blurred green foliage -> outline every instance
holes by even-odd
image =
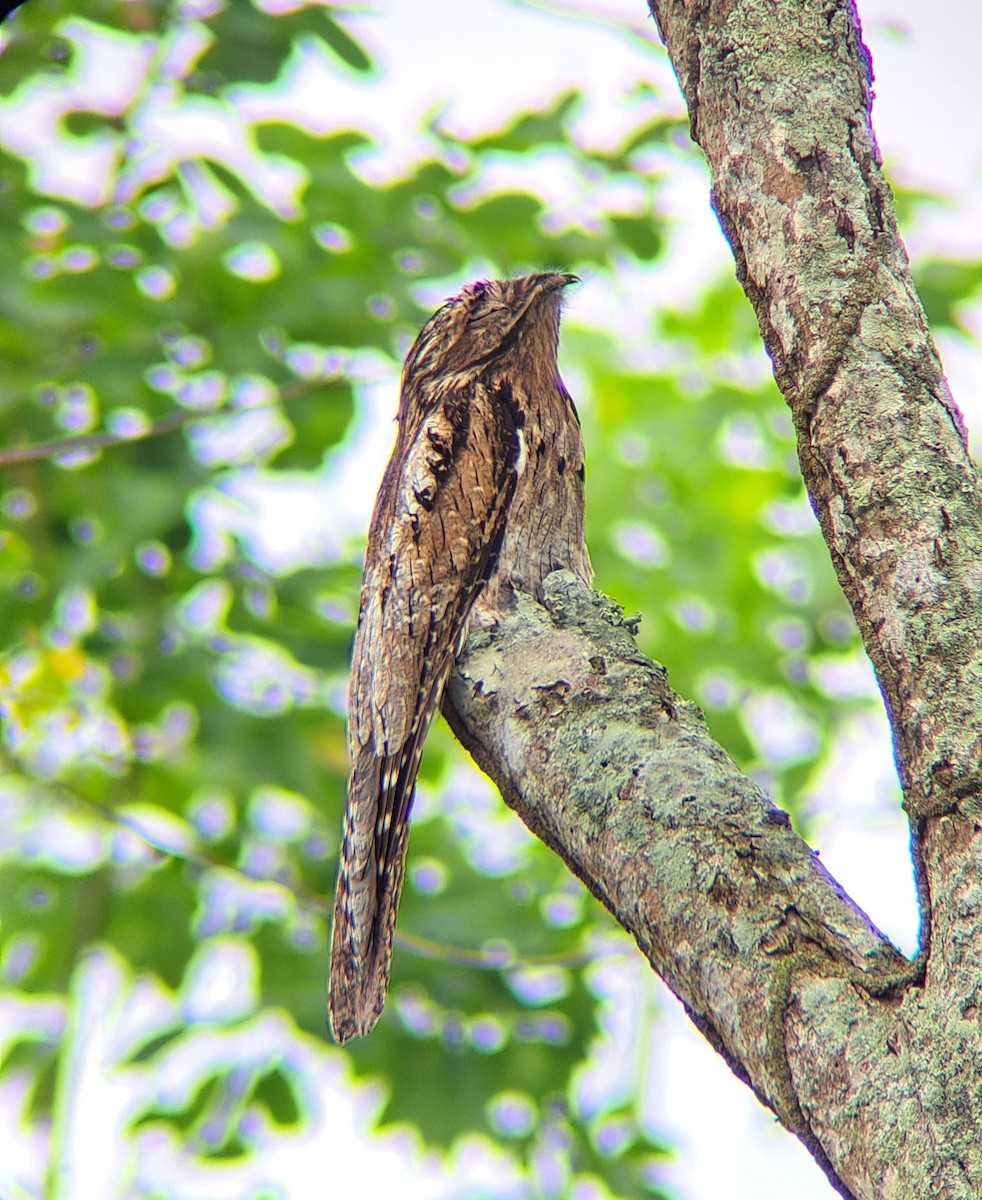
[[[6,26],[0,85],[8,107],[53,94],[61,106],[37,147],[3,158],[0,215],[0,603],[4,778],[0,781],[2,978],[13,1016],[0,1075],[17,1083],[21,1123],[58,1173],[77,1165],[73,1122],[95,1071],[130,1081],[140,1103],[114,1118],[130,1174],[107,1181],[104,1195],[152,1195],[135,1163],[159,1141],[229,1173],[322,1118],[313,1063],[323,1040],[327,928],[344,786],[343,686],[358,584],[357,548],[323,537],[285,563],[271,555],[258,492],[288,482],[315,500],[329,484],[369,386],[389,379],[393,413],[398,361],[434,301],[473,274],[547,266],[576,271],[615,298],[619,281],[657,270],[671,230],[659,213],[654,149],[681,156],[679,123],[652,102],[616,149],[579,146],[572,126],[583,97],[571,90],[466,141],[432,123],[413,166],[385,185],[371,185],[357,164],[371,137],[360,131],[317,132],[243,110],[249,87],[273,85],[313,46],[337,71],[375,80],[376,67],[337,9],[302,6],[275,18],[246,3],[180,6],[101,0],[77,18],[70,3],[38,0]],[[567,320],[561,359],[577,390],[588,450],[588,537],[600,587],[643,616],[641,646],[668,665],[675,687],[706,705],[716,736],[795,813],[839,726],[868,696],[832,692],[820,667],[861,654],[799,481],[789,420],[767,371],[750,308],[729,278],[683,313],[636,300],[658,367],[608,328]],[[384,1083],[380,1122],[409,1122],[429,1144],[448,1147],[477,1132],[497,1140],[543,1196],[567,1195],[575,1179],[592,1179],[620,1197],[656,1194],[660,1140],[644,1121],[635,1078],[588,1101],[578,1083],[604,1026],[605,992],[595,963],[620,946],[608,919],[552,855],[523,833],[440,727],[427,744],[390,1004],[375,1034],[344,1052],[354,1074]],[[596,187],[631,184],[635,210],[596,205],[589,221],[556,222],[540,192],[482,187],[483,170],[504,162],[534,170],[543,150]],[[92,39],[109,38],[140,69],[124,104],[87,103],[78,83]],[[96,156],[104,148],[107,182],[82,203],[47,192],[44,154]],[[978,265],[934,264],[922,275],[933,316],[947,322],[982,277]],[[192,155],[154,123],[167,115],[225,129],[228,137]],[[99,1064],[84,1057],[100,1019],[113,1032]],[[199,47],[180,58],[179,37]]]

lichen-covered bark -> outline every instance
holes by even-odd
[[[546,582],[547,612],[520,597],[515,615],[471,636],[446,703],[453,726],[528,825],[554,848],[623,924],[732,1067],[808,1145],[840,1193],[860,1200],[982,1196],[982,1158],[977,1135],[982,1093],[982,490],[908,267],[870,123],[870,67],[852,0],[649,0],[688,103],[692,133],[710,163],[714,204],[795,422],[803,479],[879,680],[893,729],[923,903],[923,953],[910,965],[874,931],[778,813],[711,740],[696,709],[671,694],[661,670],[645,660],[572,578],[556,575]]]
[[[802,473],[842,585],[855,613],[890,714],[905,800],[918,842],[933,835],[920,822],[982,795],[982,490],[910,273],[870,122],[870,69],[854,6],[846,0],[747,0],[741,3],[652,0],[651,5],[689,106],[692,133],[705,152],[712,172],[712,198],[796,424]],[[951,879],[930,873],[938,857],[925,845],[926,884],[936,907],[945,904]]]
[[[982,1163],[975,1149],[974,1114],[982,1112],[978,1009],[920,982],[920,970],[890,945],[843,892],[787,820],[711,739],[699,708],[672,693],[663,669],[640,654],[616,609],[568,572],[556,572],[544,581],[545,606],[518,595],[514,610],[472,633],[451,680],[443,709],[458,736],[528,826],[555,850],[637,941],[654,968],[682,1000],[693,1020],[736,1072],[807,1145],[842,1195],[849,1197],[971,1197],[982,1192]]]

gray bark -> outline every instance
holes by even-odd
[[[446,705],[455,730],[529,827],[555,849],[625,927],[729,1064],[804,1142],[842,1195],[856,1197],[968,1197],[982,1195],[982,1157],[974,1127],[982,1115],[981,882],[978,867],[982,821],[982,491],[910,274],[870,123],[870,70],[854,6],[844,0],[650,0],[688,105],[693,137],[705,152],[712,175],[712,197],[795,423],[803,478],[880,684],[891,722],[918,874],[923,926],[922,953],[910,964],[873,928],[771,805],[710,739],[697,709],[672,694],[661,669],[640,656],[622,625],[580,584],[562,572],[547,580],[545,609],[520,596],[514,614],[470,637]]]

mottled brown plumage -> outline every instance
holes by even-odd
[[[333,924],[329,1001],[331,1027],[338,1042],[370,1030],[384,1005],[396,912],[402,884],[411,805],[423,742],[466,634],[474,604],[491,611],[512,588],[538,594],[544,577],[557,568],[569,568],[589,584],[591,572],[583,535],[583,448],[575,409],[558,373],[557,354],[561,294],[574,276],[550,273],[471,284],[437,311],[422,330],[406,358],[402,379],[396,445],[384,475],[370,526],[348,696],[349,778]]]

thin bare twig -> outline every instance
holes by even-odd
[[[109,805],[85,796],[66,785],[59,785],[58,790],[64,799],[84,806],[110,825],[124,830],[163,857],[207,870],[218,870],[233,875],[250,884],[276,888],[290,898],[301,908],[321,916],[327,916],[333,908],[333,900],[296,883],[289,883],[255,874],[202,848],[184,849],[158,840],[145,827]],[[626,948],[588,949],[573,953],[523,955],[494,948],[483,950],[460,947],[401,931],[396,933],[395,941],[405,949],[419,956],[455,965],[496,972],[522,967],[544,967],[573,968],[622,956],[629,952]]]
[[[336,380],[319,378],[300,382],[278,390],[276,395],[268,401],[248,406],[228,402],[211,411],[179,410],[170,413],[137,432],[125,435],[103,432],[77,435],[0,450],[0,468],[93,450],[118,447],[168,434],[191,423],[200,423],[263,408],[274,408]]]

